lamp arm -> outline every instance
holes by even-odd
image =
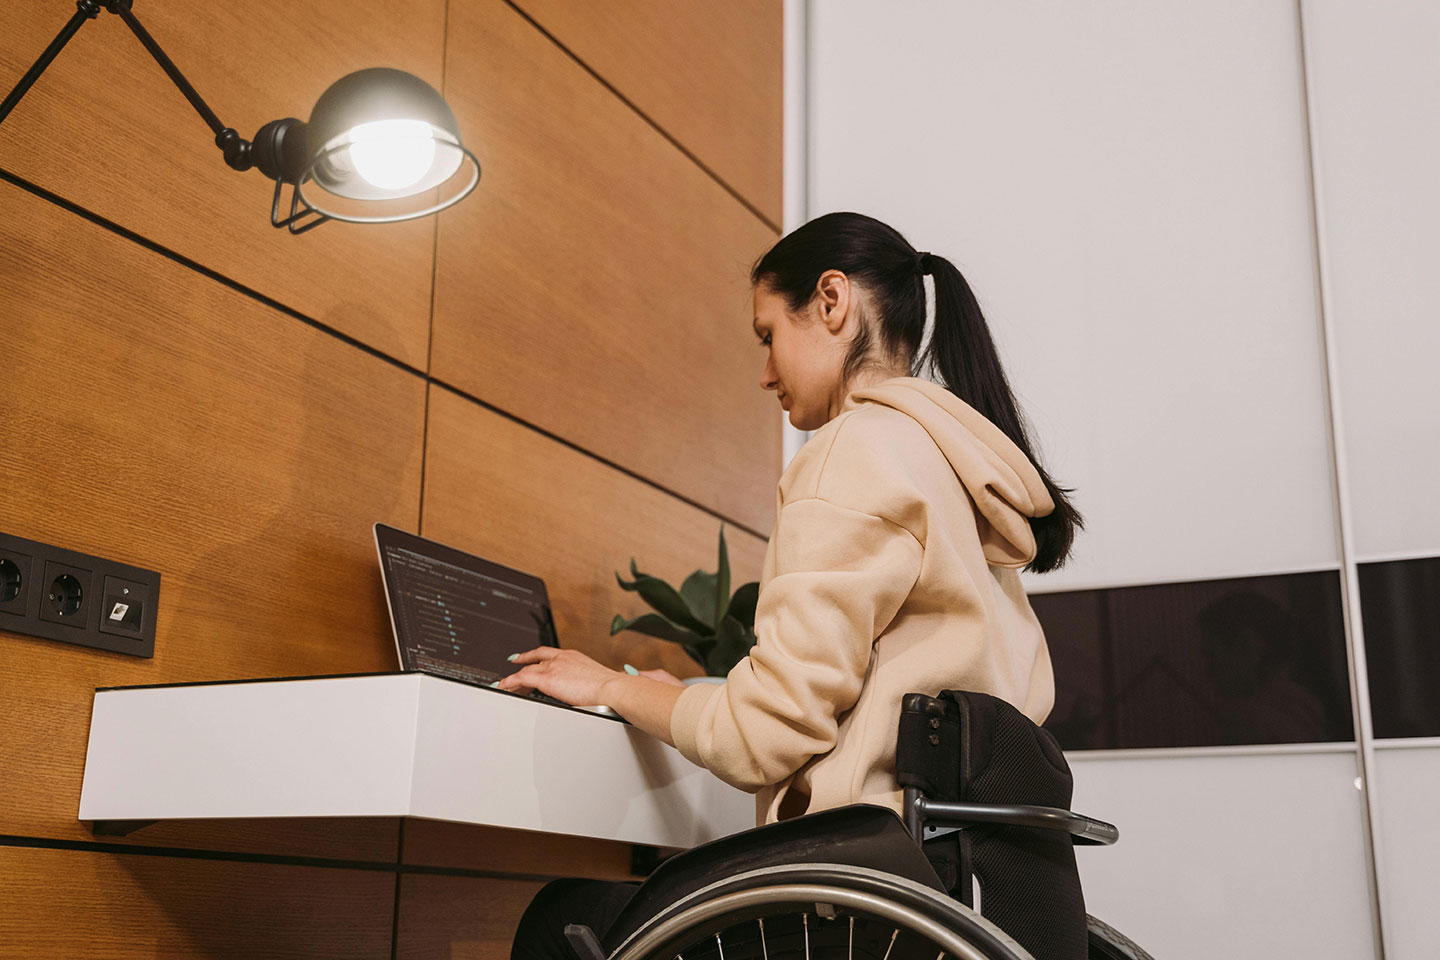
[[[133,14],[131,10],[132,0],[77,0],[75,13],[16,86],[0,105],[0,123],[4,119],[87,19],[95,19],[102,8],[118,15],[180,90],[215,135],[215,143],[222,149],[227,165],[236,170],[249,170],[254,164],[251,155],[251,143],[241,138],[233,128],[226,127]]]
[[[0,124],[4,120],[34,83],[65,46],[87,19],[96,19],[101,8],[97,0],[78,0],[76,12],[35,62],[0,104]]]

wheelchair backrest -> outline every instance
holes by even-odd
[[[1019,804],[1069,809],[1074,783],[1063,753],[1052,736],[1007,702],[982,693],[947,690],[935,697],[913,692],[903,699],[897,751],[897,775],[902,786],[918,788],[929,799],[1003,805]],[[1009,933],[1039,960],[1077,960],[1086,956],[1086,916],[1071,837],[1063,832],[1007,825],[973,826],[954,834],[957,860],[954,894],[969,903],[968,879],[972,873],[980,884],[983,915]]]

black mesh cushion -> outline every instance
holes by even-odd
[[[902,876],[944,892],[929,862],[892,809],[858,803],[799,817],[725,837],[686,851],[664,862],[646,881],[601,939],[608,954],[646,921],[675,902],[708,884],[766,866],[811,863],[837,863],[874,869]]]
[[[920,787],[931,799],[1001,804],[1024,804],[1070,809],[1073,782],[1067,762],[1053,737],[1003,700],[976,692],[943,691],[938,700],[915,695],[905,698],[896,766],[903,784]],[[1058,831],[1006,826],[970,827],[961,834],[961,856],[980,883],[980,911],[1040,960],[1083,960],[1086,956],[1086,915],[1070,834]]]

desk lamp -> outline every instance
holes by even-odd
[[[95,19],[102,9],[121,17],[213,131],[228,167],[240,171],[256,168],[275,181],[270,223],[298,234],[331,219],[362,223],[394,222],[426,216],[460,201],[474,189],[481,175],[478,160],[461,142],[455,117],[438,91],[409,73],[387,68],[363,69],[339,79],[320,96],[307,123],[291,117],[262,125],[252,141],[243,140],[233,128],[225,127],[131,12],[132,0],[77,0],[76,12],[0,105],[0,124],[87,19]],[[280,219],[281,192],[286,183],[292,187],[288,218]]]

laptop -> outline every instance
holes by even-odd
[[[490,687],[493,682],[521,668],[506,659],[508,655],[542,646],[559,647],[546,587],[542,579],[377,522],[373,531],[401,671],[429,674],[477,686],[496,694],[525,697],[543,703],[619,719],[608,707],[574,707],[540,693],[516,694]]]

